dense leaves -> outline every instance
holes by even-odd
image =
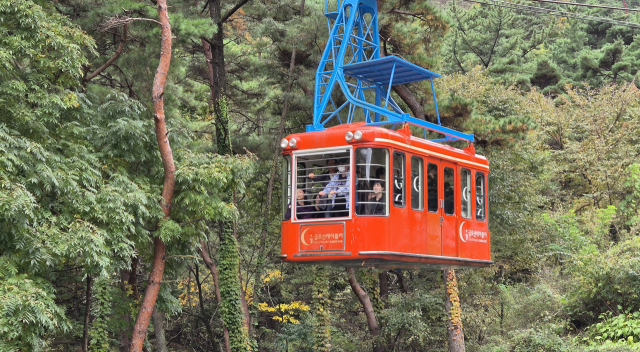
[[[231,336],[232,350],[287,351],[448,351],[444,287],[441,271],[358,270],[357,281],[370,298],[381,329],[375,337],[369,331],[360,301],[354,296],[343,269],[284,265],[279,260],[280,186],[277,166],[271,203],[267,196],[281,116],[285,133],[302,131],[311,118],[315,70],[327,37],[323,1],[309,0],[301,3],[255,0],[243,4],[223,25],[226,81],[223,92],[229,131],[223,131],[211,103],[210,75],[203,45],[217,30],[209,15],[209,2],[169,2],[175,40],[165,97],[168,132],[176,164],[176,187],[171,216],[165,220],[159,206],[163,175],[151,110],[151,87],[160,49],[155,7],[142,1],[65,0],[55,1],[0,0],[0,351],[79,350],[86,328],[90,351],[126,350],[151,262],[154,235],[167,242],[166,269],[156,308],[163,313],[170,351],[204,351],[225,349],[225,329],[244,333]],[[395,54],[445,75],[435,82],[442,124],[476,135],[476,149],[491,161],[489,203],[494,267],[457,272],[467,351],[629,351],[638,349],[640,185],[640,113],[637,72],[640,67],[639,29],[566,17],[558,18],[499,6],[392,0],[379,3],[381,36],[385,56]],[[436,117],[429,84],[413,84],[392,94],[403,108],[433,122]],[[638,14],[577,7],[579,13],[637,23]],[[160,348],[155,332],[163,328],[151,325],[146,348]],[[251,320],[248,330],[242,327],[244,302]],[[238,2],[220,1],[222,13],[232,10]],[[119,52],[118,56],[94,78],[87,78]],[[202,245],[210,253],[213,269],[201,256]]]

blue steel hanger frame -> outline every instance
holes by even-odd
[[[442,134],[446,137],[431,141],[437,142],[466,141],[473,144],[474,135],[460,132],[441,125],[433,82],[440,75],[420,67],[396,56],[381,57],[376,0],[325,0],[325,13],[330,33],[328,41],[316,73],[315,86],[313,124],[307,126],[307,132],[322,131],[328,123],[353,123],[357,111],[361,111],[367,126],[410,124],[423,128],[425,137],[427,130]],[[415,118],[402,111],[391,95],[392,85],[405,84],[429,79],[431,87],[437,119],[437,124]]]

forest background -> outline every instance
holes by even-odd
[[[0,0],[0,351],[126,351],[137,338],[145,351],[449,351],[445,287],[442,271],[355,270],[282,264],[278,259],[281,190],[278,141],[286,134],[302,131],[311,120],[315,70],[328,36],[322,1],[238,0],[168,1],[170,29],[160,10],[165,2],[125,0],[70,0],[48,1]],[[494,265],[489,268],[456,271],[466,351],[640,351],[640,162],[640,117],[637,73],[640,66],[639,12],[517,1],[487,5],[463,1],[379,0],[380,38],[386,55],[394,54],[444,75],[435,83],[443,125],[477,135],[476,150],[490,159],[490,225]],[[393,93],[406,111],[431,122],[435,117],[428,85],[414,84]],[[600,0],[598,5],[640,7],[638,0]],[[521,4],[565,11],[557,16],[522,10]],[[149,330],[137,337],[141,325],[134,322],[146,314]],[[372,309],[366,310],[354,292],[358,290]],[[606,17],[620,22],[587,19],[578,15]],[[158,302],[144,301],[155,287]],[[163,277],[149,281],[152,269]],[[153,81],[166,73],[166,83]]]

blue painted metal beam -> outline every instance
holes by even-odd
[[[336,9],[330,8],[329,0],[325,0],[325,9],[330,35],[316,74],[313,124],[306,127],[308,132],[324,130],[327,123],[342,122],[341,112],[347,111],[346,123],[353,122],[356,110],[360,107],[364,112],[364,118],[367,126],[410,124],[425,129],[425,139],[427,130],[446,135],[444,139],[435,139],[439,142],[458,140],[473,142],[474,136],[441,126],[433,80],[441,76],[395,56],[380,57],[380,48],[377,9],[377,0],[336,0]],[[392,85],[410,83],[428,79],[430,81],[438,124],[432,123],[414,118],[403,112],[390,95]],[[337,107],[334,102],[334,93],[337,88],[345,96],[346,102]],[[367,101],[367,97],[375,96],[372,102]],[[365,90],[376,94],[364,94]]]

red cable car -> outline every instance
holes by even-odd
[[[321,132],[309,132],[287,136],[284,150],[283,211],[281,257],[286,262],[391,268],[481,267],[491,265],[490,236],[488,228],[487,179],[489,171],[487,158],[476,154],[472,143],[463,150],[413,137],[407,125],[397,131],[356,123],[336,126]]]
[[[305,133],[291,135],[281,141],[284,156],[283,179],[283,214],[281,246],[281,258],[287,262],[392,268],[453,267],[479,267],[491,265],[490,236],[488,228],[487,179],[489,169],[487,159],[476,154],[473,146],[474,136],[441,126],[433,80],[441,76],[396,56],[382,56],[379,39],[376,0],[325,0],[325,8],[330,34],[316,74],[313,121]],[[393,85],[408,84],[429,79],[438,124],[408,116],[395,101],[391,94]],[[465,140],[470,145],[461,150],[442,143]],[[424,129],[424,139],[412,136],[409,124]],[[427,141],[427,130],[446,137]]]

